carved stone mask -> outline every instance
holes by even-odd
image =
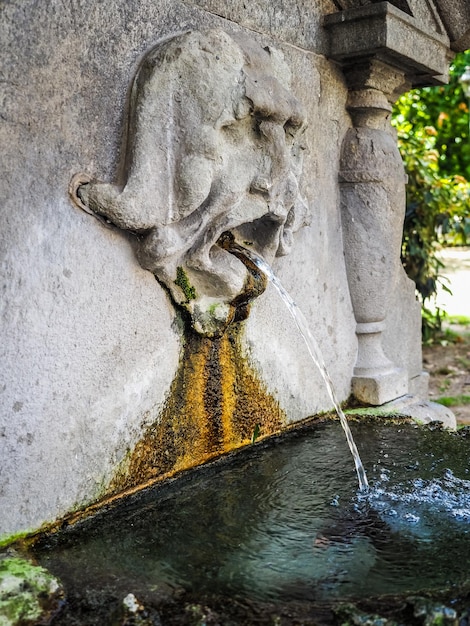
[[[169,290],[174,301],[189,311],[194,329],[209,336],[219,334],[234,319],[242,319],[251,293],[259,294],[265,286],[253,291],[252,279],[244,264],[217,244],[222,233],[229,230],[237,241],[249,246],[269,262],[277,255],[289,252],[293,232],[303,225],[306,212],[298,190],[303,147],[301,139],[305,126],[302,106],[289,91],[289,71],[280,53],[269,47],[263,48],[246,37],[213,30],[206,32],[188,32],[159,44],[145,57],[135,78],[131,95],[125,182],[123,186],[92,181],[79,186],[77,193],[82,206],[105,217],[118,227],[134,232],[139,238],[137,255],[142,266],[152,272]]]

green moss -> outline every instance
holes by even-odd
[[[181,288],[186,298],[186,304],[193,300],[197,297],[195,288],[191,285],[183,267],[179,266],[177,268],[177,276],[174,282],[177,286]]]
[[[385,408],[378,406],[374,406],[372,407],[365,407],[350,409],[344,411],[347,416],[368,417],[381,417],[398,418],[401,416],[400,412],[395,409]]]
[[[2,549],[26,538],[31,535],[33,531],[24,531],[9,535],[0,535],[0,549]]]
[[[46,606],[55,596],[59,594],[60,588],[58,581],[48,571],[41,567],[33,565],[30,561],[16,557],[8,557],[0,560],[0,626],[8,626],[38,620],[50,607]]]

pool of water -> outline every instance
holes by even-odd
[[[324,602],[389,594],[404,594],[455,587],[470,580],[470,441],[464,435],[384,422],[353,423],[351,427],[369,479],[369,493],[359,493],[354,465],[338,421],[316,424],[297,433],[255,445],[245,451],[128,498],[89,519],[36,543],[34,557],[62,580],[66,589],[84,590],[117,589],[119,593],[133,592],[136,596],[186,591],[266,602]]]

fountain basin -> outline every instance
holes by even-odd
[[[372,487],[367,494],[358,492],[354,468],[339,421],[318,421],[281,437],[275,437],[121,500],[61,531],[40,536],[30,548],[34,558],[62,581],[68,601],[54,624],[124,623],[111,621],[123,610],[123,600],[132,594],[144,614],[163,623],[272,623],[272,615],[311,615],[318,621],[300,623],[335,623],[345,603],[381,607],[400,618],[400,611],[416,611],[416,597],[443,599],[449,603],[463,598],[470,587],[470,467],[467,431],[456,433],[383,420],[352,424],[352,429]],[[254,615],[270,616],[271,621],[250,622]],[[212,611],[215,622],[194,615]]]

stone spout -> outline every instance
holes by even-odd
[[[139,69],[132,88],[126,160],[126,180],[122,186],[93,180],[76,185],[75,202],[84,209],[103,217],[119,228],[133,232],[138,238],[137,255],[142,266],[153,273],[168,290],[174,302],[190,312],[193,329],[206,336],[219,336],[231,321],[243,319],[248,313],[249,300],[262,292],[260,284],[253,290],[253,277],[242,262],[217,244],[222,233],[229,231],[249,244],[269,262],[277,255],[289,253],[294,231],[304,224],[306,208],[299,194],[305,122],[302,106],[289,90],[289,71],[280,53],[270,47],[262,48],[255,42],[241,35],[229,35],[219,29],[206,32],[188,32],[163,42],[150,51]]]

